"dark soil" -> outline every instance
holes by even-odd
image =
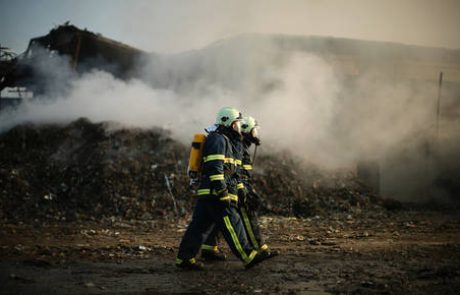
[[[248,271],[231,254],[227,263],[207,263],[205,271],[196,273],[177,270],[174,265],[178,245],[192,211],[195,196],[189,191],[186,170],[189,147],[174,141],[166,130],[123,129],[113,123],[92,123],[83,118],[67,125],[21,125],[0,135],[0,294],[292,294],[456,294],[460,288],[460,216],[457,210],[423,205],[416,206],[382,198],[360,182],[354,171],[326,172],[306,164],[286,153],[272,154],[260,150],[254,172],[255,187],[263,198],[261,226],[270,246],[282,254]]]
[[[263,230],[271,247],[281,251],[280,255],[259,265],[248,271],[232,255],[227,262],[207,263],[204,272],[189,272],[176,269],[174,263],[177,247],[186,223],[185,219],[157,222],[74,223],[38,225],[2,224],[0,231],[0,283],[4,294],[277,294],[457,294],[460,287],[460,216],[426,212],[399,212],[386,215],[338,215],[327,218],[302,219],[283,217],[262,217]],[[228,252],[228,248],[222,244],[223,249]]]

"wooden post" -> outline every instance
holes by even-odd
[[[440,112],[441,98],[442,90],[443,72],[441,71],[439,75],[438,93],[437,100],[437,104],[436,123],[436,140],[438,140],[439,136],[439,128]]]

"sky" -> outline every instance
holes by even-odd
[[[218,40],[243,33],[269,33],[296,35],[320,35],[380,41],[387,41],[426,46],[460,49],[460,0],[286,0],[226,0],[222,1],[208,0],[78,0],[0,0],[0,44],[9,48],[18,53],[25,51],[30,38],[45,35],[55,26],[68,21],[77,26],[103,35],[149,52],[172,53],[201,48]]]

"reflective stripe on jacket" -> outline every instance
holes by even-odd
[[[253,170],[251,156],[249,152],[250,146],[251,146],[251,142],[247,140],[244,140],[242,144],[242,153],[243,151],[242,160],[242,170],[241,175],[244,183],[246,183],[246,181],[252,177],[252,168]]]

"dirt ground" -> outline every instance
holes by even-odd
[[[339,214],[325,218],[300,219],[284,217],[262,217],[261,222],[267,241],[272,248],[280,250],[280,255],[247,271],[231,254],[227,262],[207,263],[204,272],[190,272],[175,269],[174,262],[179,241],[187,223],[187,218],[172,222],[162,221],[139,221],[125,222],[107,221],[95,223],[25,224],[0,224],[0,294],[330,294],[457,294],[460,289],[460,214],[420,211],[401,211],[394,213],[363,213],[358,216]],[[228,252],[227,246],[221,246]]]

